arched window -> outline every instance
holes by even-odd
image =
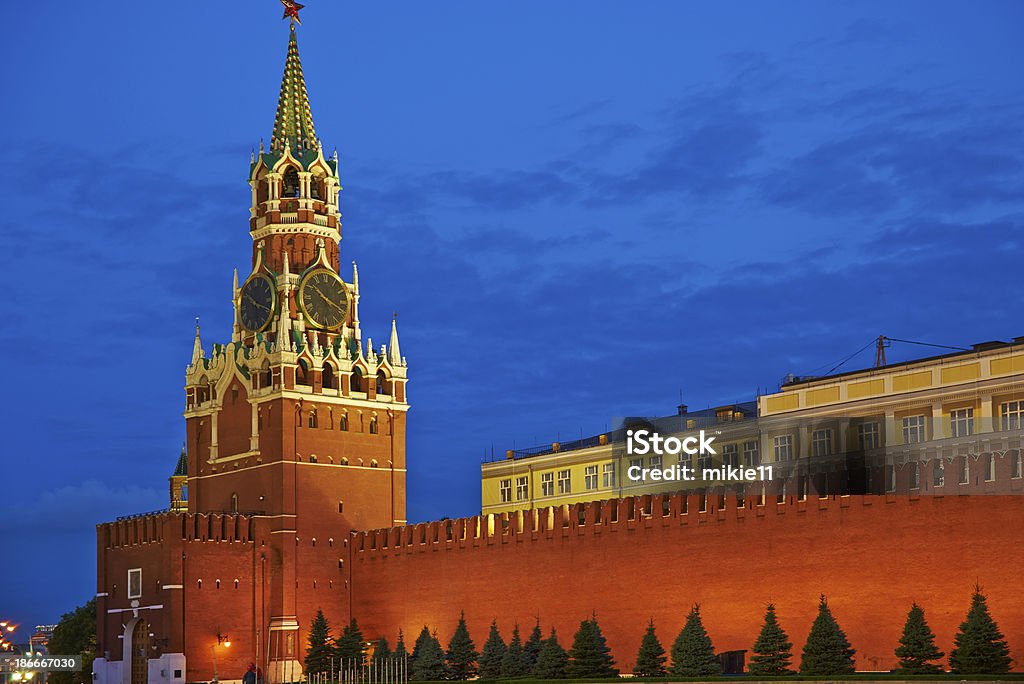
[[[318,426],[317,411],[314,409],[309,412],[308,419],[308,427],[313,428],[319,427]]]
[[[378,434],[378,422],[376,416],[372,416],[369,423],[369,434]]]
[[[347,413],[342,413],[339,423],[339,429],[343,431],[349,431],[349,419]]]
[[[256,199],[257,203],[261,204],[265,202],[269,199],[269,187],[264,174],[261,173],[257,181],[257,195]]]
[[[296,384],[305,385],[309,385],[308,372],[308,365],[304,359],[299,359],[296,371]]]
[[[376,378],[376,395],[382,395],[386,394],[386,376],[383,370],[378,371]]]
[[[260,388],[267,388],[272,386],[272,372],[268,362],[265,360],[258,376],[258,384]]]
[[[310,180],[311,199],[323,200],[325,195],[324,190],[324,180],[322,175],[314,174]]]
[[[354,392],[359,392],[363,391],[363,376],[360,368],[357,367],[353,369],[351,380],[351,390]]]
[[[330,363],[325,363],[322,372],[322,387],[325,389],[335,389],[335,379],[334,370]]]
[[[232,493],[231,497],[230,510],[231,513],[238,513],[239,509],[238,502],[238,497],[237,493]]]
[[[299,197],[299,179],[297,171],[294,167],[289,167],[285,172],[283,178],[283,183],[282,198],[292,198]]]

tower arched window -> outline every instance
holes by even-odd
[[[308,370],[308,365],[304,359],[299,359],[296,371],[296,383],[302,385],[309,385]]]
[[[318,426],[317,410],[311,410],[308,415],[308,427],[313,428],[319,427]]]
[[[349,418],[347,413],[342,413],[340,418],[339,425],[339,429],[342,431],[349,431]]]
[[[299,188],[300,186],[298,172],[294,167],[289,167],[285,172],[283,176],[283,181],[282,198],[294,198],[299,197]]]
[[[325,195],[324,188],[324,177],[315,173],[310,180],[310,190],[312,199],[323,200]]]
[[[369,423],[369,434],[378,434],[378,420],[376,416],[372,416]]]
[[[230,513],[238,513],[239,509],[238,501],[238,497],[237,493],[232,493],[230,503]]]
[[[354,392],[359,392],[363,391],[363,378],[361,370],[357,367],[353,369],[351,380],[351,390]]]
[[[386,394],[386,376],[383,370],[378,371],[376,378],[376,394],[381,395]]]
[[[326,389],[335,389],[335,376],[333,367],[329,363],[325,363],[322,372],[322,387]]]

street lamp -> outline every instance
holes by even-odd
[[[216,650],[217,646],[222,646],[225,648],[230,648],[231,642],[228,637],[218,632],[217,637],[217,643],[211,645],[211,651],[213,658],[213,683],[219,682],[219,679],[217,667]]]

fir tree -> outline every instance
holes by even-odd
[[[355,618],[352,618],[349,624],[344,628],[340,637],[336,640],[335,649],[335,655],[343,666],[353,666],[360,667],[364,664],[366,649],[365,640]]]
[[[404,640],[404,635],[402,630],[400,628],[396,645],[393,655],[396,659],[402,660],[406,660],[409,656]]]
[[[308,646],[304,662],[304,670],[308,673],[318,673],[329,671],[333,654],[329,624],[321,610],[318,610],[311,626],[307,639]]]
[[[457,626],[449,643],[445,658],[448,670],[448,678],[455,680],[465,680],[473,678],[477,673],[476,661],[479,655],[475,650],[475,646],[469,634],[465,621],[463,612],[460,616]]]
[[[1009,671],[1010,661],[1008,645],[997,625],[989,613],[986,597],[980,592],[980,586],[976,585],[966,619],[961,625],[954,641],[954,648],[950,654],[949,661],[952,672],[958,674],[1003,674]]]
[[[390,650],[387,638],[381,637],[374,644],[374,649],[372,659],[376,664],[389,661],[392,659],[392,653]]]
[[[533,671],[533,676],[539,679],[559,679],[565,677],[568,663],[568,655],[558,642],[555,630],[552,628],[549,638],[543,642],[538,655],[538,659]]]
[[[792,654],[792,644],[789,640],[787,635],[778,622],[774,604],[770,603],[767,606],[762,629],[752,649],[753,653],[748,669],[748,673],[753,676],[782,676],[794,673],[790,668]]]
[[[818,614],[812,626],[803,649],[799,673],[806,676],[829,676],[854,673],[855,669],[853,657],[855,653],[843,631],[831,613],[824,595],[821,594]]]
[[[528,672],[532,673],[536,665],[544,640],[540,626],[539,617],[528,639],[523,646],[523,656]]]
[[[571,678],[614,677],[618,675],[618,670],[613,667],[614,661],[610,654],[610,650],[594,615],[591,619],[582,621],[574,639],[573,644],[568,654],[570,661],[566,669],[566,675]]]
[[[415,643],[412,654],[409,659],[409,679],[413,681],[439,681],[444,679],[446,674],[443,651],[436,635],[432,635],[425,625]]]
[[[500,635],[495,621],[492,621],[488,638],[483,647],[479,660],[479,678],[484,679],[497,679],[501,673],[501,664],[506,650],[506,646]]]
[[[652,618],[641,641],[633,673],[638,676],[655,677],[665,676],[666,672],[665,664],[666,660],[665,650],[656,636]]]
[[[500,676],[504,679],[508,679],[526,676],[529,672],[526,666],[524,655],[523,647],[518,626],[519,625],[515,623],[512,638],[507,647],[501,662]]]
[[[672,658],[671,673],[675,675],[694,677],[698,677],[721,674],[721,666],[715,656],[712,642],[703,625],[700,615],[700,604],[695,604],[688,615],[684,626],[674,642],[671,653]]]
[[[900,640],[900,646],[895,649],[895,655],[901,660],[897,672],[908,674],[928,674],[939,673],[943,671],[939,664],[928,662],[942,658],[944,654],[937,648],[934,642],[934,634],[926,622],[923,610],[915,603],[913,603],[906,620]]]

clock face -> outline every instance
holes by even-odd
[[[334,272],[324,268],[319,268],[306,275],[300,286],[299,301],[305,316],[314,324],[322,328],[333,329],[339,328],[345,322],[348,310],[348,299],[346,286]]]
[[[275,299],[274,285],[271,279],[264,275],[253,275],[242,287],[240,293],[240,319],[243,326],[251,332],[259,332],[266,328],[270,323],[274,309]]]

